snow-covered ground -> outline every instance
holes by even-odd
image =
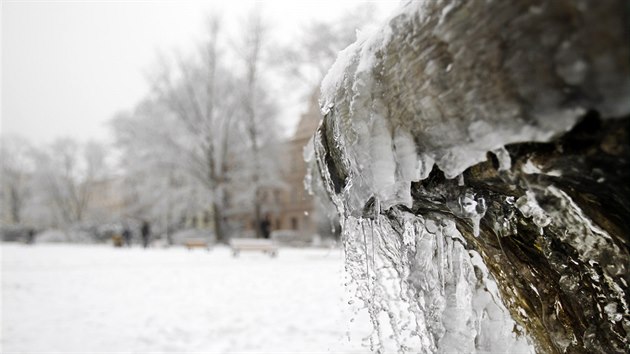
[[[295,249],[281,249],[276,259],[257,253],[244,253],[234,259],[227,248],[217,247],[211,251],[176,249],[115,249],[110,246],[37,244],[33,246],[4,243],[2,247],[2,294],[1,319],[2,335],[0,353],[64,352],[86,353],[93,352],[205,352],[367,352],[362,340],[372,330],[366,315],[353,316],[343,284],[343,258],[340,250]]]

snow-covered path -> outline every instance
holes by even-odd
[[[227,248],[217,247],[210,252],[177,248],[167,249],[115,249],[107,246],[65,245],[39,245],[29,246],[4,243],[2,247],[2,346],[1,353],[26,352],[154,352],[366,352],[360,338],[369,335],[370,326],[363,316],[352,322],[343,285],[342,259],[341,250],[281,249],[278,257],[273,259],[259,253],[244,253],[238,258],[232,258]],[[345,333],[350,330],[352,334],[350,342]]]

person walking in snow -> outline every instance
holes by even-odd
[[[128,227],[124,227],[122,234],[123,240],[126,246],[129,247],[131,246],[131,232]]]
[[[150,226],[148,222],[149,221],[144,220],[141,229],[141,235],[144,249],[145,248],[147,248],[149,244],[150,232]]]
[[[265,216],[265,218],[261,221],[260,225],[262,237],[265,239],[269,239],[270,237],[270,230],[271,224],[269,218],[269,216]]]
[[[33,244],[35,240],[35,233],[36,233],[35,229],[31,228],[29,228],[27,234],[27,238],[26,243],[29,244]]]

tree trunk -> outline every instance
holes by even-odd
[[[256,238],[260,238],[263,237],[261,228],[262,218],[261,202],[260,201],[261,199],[260,194],[260,190],[259,187],[256,191],[255,196],[254,213],[255,231]]]
[[[213,204],[213,211],[214,227],[216,238],[216,243],[227,243],[224,231],[223,224],[223,209],[220,203],[215,201]]]
[[[522,327],[538,352],[621,353],[630,351],[629,277],[630,257],[630,149],[629,142],[630,92],[630,51],[627,21],[630,7],[625,0],[608,0],[592,2],[518,0],[514,1],[457,1],[410,3],[378,33],[358,41],[343,52],[322,85],[324,120],[314,139],[319,172],[342,217],[348,262],[363,262],[367,269],[354,274],[368,284],[363,296],[372,312],[387,311],[387,302],[379,300],[372,289],[379,280],[378,261],[391,265],[416,304],[414,315],[430,335],[420,338],[426,352],[453,350],[445,338],[460,338],[465,352],[483,344],[483,331],[473,332],[470,321],[491,321],[452,310],[454,298],[458,307],[471,301],[461,293],[465,287],[473,298],[495,285],[512,319]],[[429,278],[437,266],[435,281],[443,285],[435,289]],[[484,264],[476,263],[474,255],[479,255]],[[467,338],[461,328],[471,328]]]
[[[11,222],[18,225],[21,221],[21,205],[22,203],[20,194],[18,190],[18,187],[14,186],[10,186],[9,189],[10,206],[11,216]]]

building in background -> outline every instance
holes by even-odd
[[[276,198],[279,209],[272,220],[272,229],[277,230],[292,230],[307,236],[317,233],[314,197],[305,190],[304,179],[307,172],[307,167],[303,153],[305,147],[318,127],[321,117],[317,100],[315,94],[311,100],[308,110],[301,117],[294,135],[287,143],[287,159],[285,177],[287,188],[283,191],[274,191],[280,195]]]
[[[308,111],[302,114],[293,137],[286,141],[284,149],[287,153],[282,157],[284,167],[283,176],[284,184],[283,188],[264,190],[263,195],[264,206],[263,211],[263,217],[269,216],[272,231],[291,231],[298,238],[303,240],[308,239],[318,233],[316,203],[314,197],[305,190],[304,179],[307,172],[307,167],[303,154],[304,149],[318,127],[321,117],[316,95],[313,95],[309,103]],[[253,215],[248,214],[234,214],[229,217],[230,223],[238,225],[233,231],[235,237],[253,237],[255,227],[259,227],[255,222]]]

